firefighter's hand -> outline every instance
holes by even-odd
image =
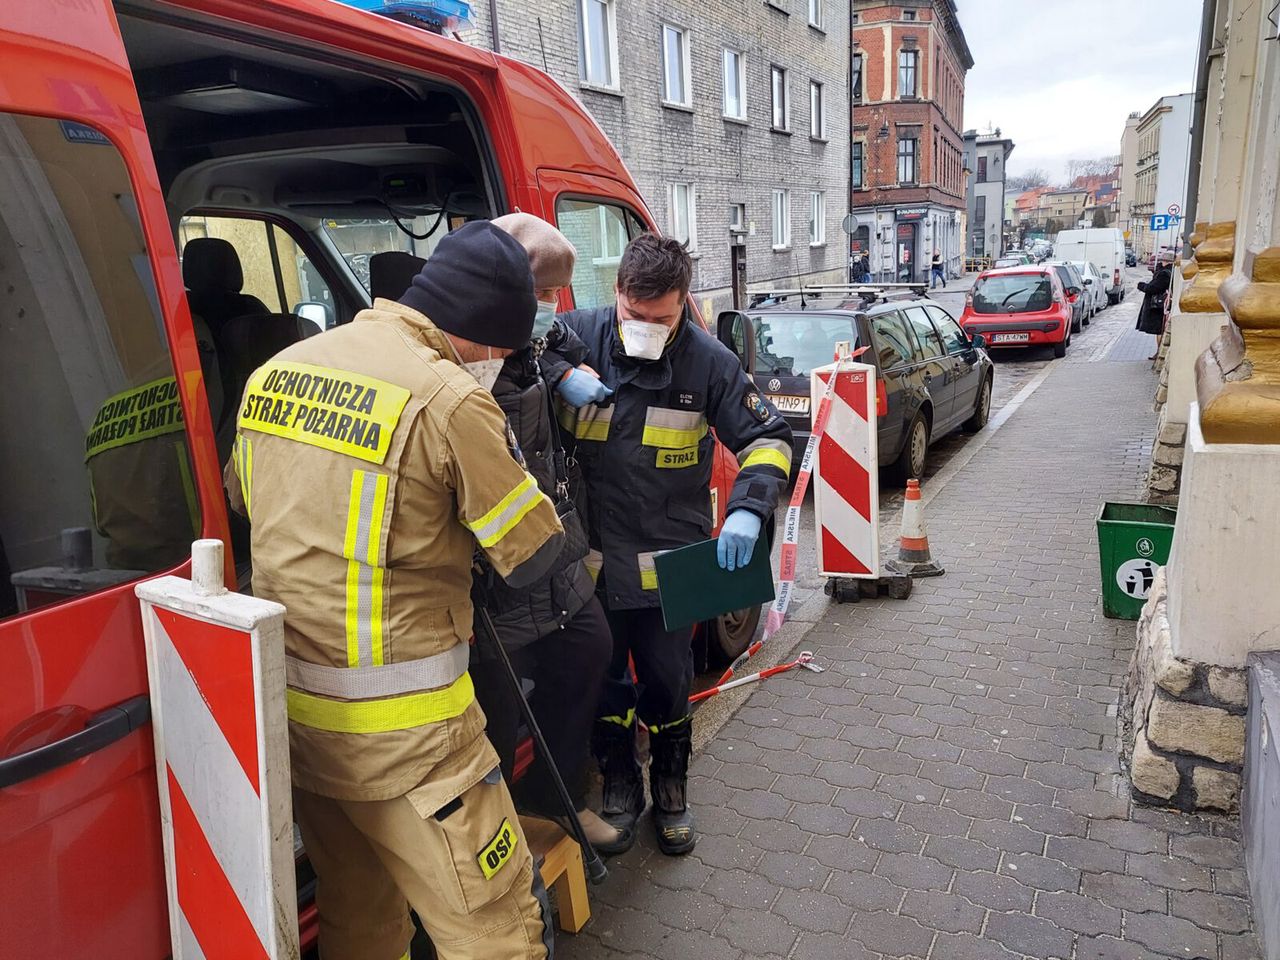
[[[613,393],[598,377],[579,369],[572,369],[558,384],[557,389],[561,397],[571,406],[576,408],[601,402]]]
[[[722,527],[717,543],[717,558],[721,568],[731,571],[745,566],[750,562],[762,525],[761,519],[749,510],[739,509],[730,514]]]

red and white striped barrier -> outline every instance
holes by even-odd
[[[202,540],[193,544],[192,581],[166,576],[138,584],[147,654],[173,954],[175,960],[290,960],[299,956],[287,726],[285,703],[284,606],[224,590],[223,545],[219,540]]]
[[[820,396],[831,396],[829,418],[817,447],[815,499],[817,563],[821,576],[854,579],[877,579],[880,575],[878,512],[878,464],[875,366],[860,363],[840,362],[812,370],[811,387],[815,409]]]

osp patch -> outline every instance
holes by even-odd
[[[512,857],[519,839],[508,818],[504,818],[503,822],[494,837],[477,855],[477,861],[486,879],[492,879]]]
[[[749,392],[744,397],[744,404],[748,411],[761,421],[767,421],[774,415],[761,396],[755,392]]]

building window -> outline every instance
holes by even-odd
[[[985,156],[980,156],[977,161],[977,182],[982,183],[987,182],[988,168],[988,158]]]
[[[823,192],[810,191],[809,237],[809,243],[811,247],[825,245],[825,196]]]
[[[914,184],[917,180],[917,139],[913,137],[901,137],[898,141],[897,161],[898,183],[903,184]]]
[[[975,233],[978,228],[984,228],[986,221],[986,205],[987,197],[984,195],[979,195],[974,199],[976,200],[975,209]]]
[[[690,86],[689,37],[688,31],[669,25],[662,25],[663,88],[663,100],[667,103],[682,106],[690,106]]]
[[[864,187],[864,145],[861,141],[852,143],[851,168],[851,186],[855,189],[860,189]]]
[[[735,203],[729,205],[729,227],[731,233],[745,233],[747,229],[746,224],[745,204],[739,203]]]
[[[863,101],[863,70],[864,58],[861,54],[853,56],[851,65],[852,77],[851,89],[852,99],[854,104],[861,104]]]
[[[825,136],[825,119],[823,95],[823,84],[811,80],[810,85],[811,128],[810,132],[811,138],[820,139]]]
[[[746,119],[745,79],[745,55],[741,52],[725,48],[723,52],[723,81],[724,87],[723,116],[737,119]]]
[[[677,183],[671,185],[670,194],[670,236],[685,244],[690,252],[696,249],[696,211],[693,185],[689,183]]]
[[[917,98],[917,74],[918,50],[900,50],[898,60],[899,65],[898,88],[900,98]]]
[[[772,245],[774,250],[783,250],[789,248],[791,244],[791,224],[790,191],[786,189],[774,189],[772,196]]]
[[[787,130],[789,119],[787,80],[787,70],[777,66],[771,66],[771,75],[772,127],[777,130]]]
[[[823,0],[809,0],[808,5],[808,19],[809,25],[820,29],[823,25],[823,11],[822,6]]]
[[[616,0],[580,0],[580,78],[583,82],[597,86],[616,89],[618,85],[616,30]]]
[[[907,10],[903,9],[902,18],[907,21],[913,21],[917,20],[917,13],[913,10]]]

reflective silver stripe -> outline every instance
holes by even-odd
[[[468,524],[476,540],[481,546],[486,548],[495,544],[522,518],[543,495],[539,489],[535,478],[526,472],[524,478],[496,507],[474,524]]]
[[[350,668],[334,667],[308,662],[286,655],[286,678],[288,686],[314,694],[350,700],[391,697],[422,690],[428,690],[451,685],[467,671],[470,649],[469,644],[459,643],[446,652],[419,659],[380,666]]]
[[[700,411],[688,411],[657,407],[649,407],[646,412],[645,425],[684,430],[698,430],[706,423],[704,412]]]
[[[736,456],[741,467],[759,463],[775,466],[789,475],[792,453],[791,443],[784,440],[764,438],[754,441],[739,451]]]

